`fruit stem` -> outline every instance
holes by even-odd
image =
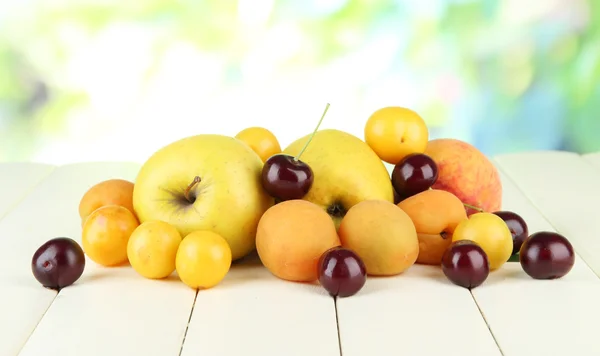
[[[481,212],[484,212],[484,210],[480,208],[469,204],[463,203],[464,206],[471,209]]]
[[[330,104],[328,102],[323,113],[318,123],[313,132],[304,146],[296,157],[294,157],[294,161],[298,162],[297,161],[301,158],[300,157],[304,152],[312,140],[323,120],[329,108]]]
[[[189,194],[191,190],[195,186],[199,183],[201,182],[201,178],[199,176],[195,176],[193,180],[184,191],[184,197],[191,203],[194,201],[190,198]]]

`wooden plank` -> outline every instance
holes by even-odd
[[[23,262],[5,268],[2,261],[0,272],[0,283],[3,289],[0,295],[0,333],[2,337],[0,343],[0,355],[11,355],[16,354],[24,341],[34,328],[46,307],[54,297],[54,293],[44,290],[37,289],[29,293],[14,293],[15,289],[5,283],[7,276],[13,274],[17,266],[23,265]],[[55,168],[50,165],[31,163],[1,163],[0,168],[0,219],[8,214],[14,208]],[[5,239],[4,246],[8,255],[12,254],[11,247],[18,243],[19,236],[12,236],[4,233],[2,227],[4,223],[0,222],[0,239]],[[15,310],[22,310],[21,305],[26,305],[30,307],[24,315],[19,315]],[[19,288],[18,282],[15,288]]]
[[[518,262],[510,262],[491,274],[486,282],[472,292],[492,332],[505,356],[554,355],[600,355],[600,345],[597,341],[595,327],[600,317],[600,309],[596,308],[600,295],[600,280],[578,255],[576,261],[570,273],[561,279],[548,281],[531,279],[522,269]],[[503,189],[503,210],[515,211],[527,221],[530,233],[538,231],[554,231],[551,225],[518,189],[502,171]]]
[[[531,202],[548,220],[557,231],[567,236],[579,254],[599,277],[600,275],[600,240],[597,233],[600,229],[600,209],[598,209],[598,200],[600,196],[600,172],[575,153],[553,151],[555,152],[540,152],[503,155],[495,158],[499,167],[514,181],[516,185],[528,198]]]
[[[337,299],[337,312],[342,356],[384,355],[395,354],[418,355],[459,355],[463,356],[500,355],[499,350],[469,291],[451,284],[438,267],[414,265],[400,276],[381,278],[369,277],[363,289],[353,297]],[[390,175],[394,167],[384,162]],[[469,342],[465,342],[465,335],[469,335]]]
[[[53,170],[54,166],[45,164],[33,163],[0,163],[0,219],[4,216]]]
[[[385,355],[407,355],[488,356],[501,355],[469,291],[450,283],[442,273],[439,267],[415,265],[401,275],[387,278],[369,278],[361,291],[353,297],[337,299],[337,308],[341,347],[343,356]]]
[[[89,356],[102,355],[177,355],[195,293],[178,281],[150,281],[136,275],[132,268],[102,268],[88,260],[84,274],[76,284],[62,290],[54,300],[19,355],[47,355],[78,356],[84,354]],[[77,209],[80,198],[90,186],[104,179],[113,178],[134,179],[138,166],[134,164],[118,163],[93,163],[72,165],[56,168],[53,173],[38,186],[34,192],[6,217],[0,226],[0,236],[11,239],[11,250],[0,261],[0,281],[4,290],[8,290],[9,300],[4,299],[2,330],[3,340],[9,340],[13,347],[9,350],[16,351],[23,344],[30,329],[40,318],[51,300],[51,293],[37,284],[28,267],[33,252],[47,239],[57,236],[68,236],[80,241],[81,227]],[[16,352],[0,353],[4,355],[12,355]],[[10,322],[3,322],[7,316]]]
[[[594,166],[600,170],[600,152],[596,153],[592,153],[583,155],[583,159],[590,163]]]
[[[523,273],[518,263],[512,263],[493,273],[485,284],[473,291],[479,305],[505,355],[561,354],[572,351],[577,354],[588,355],[599,354],[598,346],[595,342],[594,324],[600,317],[598,310],[595,306],[600,295],[598,279],[578,255],[576,265],[570,275],[559,281],[535,281]],[[552,230],[552,227],[518,190],[507,180],[506,175],[502,174],[505,185],[505,199],[504,208],[517,211],[528,221],[532,231]],[[339,315],[342,335],[342,349],[346,355],[344,328],[343,315]],[[564,165],[554,163],[554,170]],[[538,168],[545,175],[550,170]],[[571,173],[577,170],[567,168]],[[582,194],[573,194],[576,198]],[[338,311],[341,305],[338,301]],[[401,341],[398,345],[404,345]]]
[[[182,352],[182,356],[200,355],[205,356],[230,355],[293,356],[313,355],[318,356],[340,356],[334,301],[319,285],[288,282],[276,278],[262,266],[255,254],[242,263],[233,266],[223,282],[216,288],[199,291]]]

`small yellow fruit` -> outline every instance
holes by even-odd
[[[218,234],[207,230],[195,231],[187,235],[180,244],[176,256],[176,269],[179,276],[183,283],[194,289],[199,288],[207,289],[215,286],[221,282],[229,271],[232,261],[232,255],[230,247],[225,239]]]
[[[116,205],[108,205],[99,208],[94,211],[88,216],[83,225],[82,232],[82,247],[86,255],[92,260],[100,265],[108,267],[118,265],[127,262],[127,247],[128,241],[133,231],[138,227],[139,223],[134,214],[128,209],[122,206]]]
[[[256,152],[263,162],[264,163],[270,157],[281,152],[281,147],[276,137],[272,132],[265,128],[259,127],[251,127],[243,130],[238,133],[235,138],[247,144],[255,152]]]
[[[177,229],[173,226],[163,221],[147,221],[138,226],[131,235],[127,247],[127,253],[129,261],[133,269],[143,277],[151,279],[160,279],[168,277],[175,269],[175,260],[179,245],[182,241],[181,236]]]
[[[452,241],[466,240],[470,240],[479,244],[488,257],[490,265],[490,270],[495,270],[501,267],[511,257],[513,246],[513,242],[511,233],[505,222],[498,216],[492,213],[484,213],[472,214],[467,220],[463,220],[456,228],[453,234]]]
[[[408,155],[414,153],[423,153],[427,146],[429,134],[427,125],[423,119],[415,112],[409,109],[401,107],[384,107],[374,112],[367,120],[364,130],[365,141],[379,157],[383,161],[395,165]]]

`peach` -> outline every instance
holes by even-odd
[[[414,264],[419,253],[419,243],[415,227],[410,217],[401,209],[389,201],[379,200],[365,200],[351,207],[342,220],[338,232],[342,246],[350,249],[357,253],[364,262],[368,275],[388,276],[402,273]]]
[[[89,215],[98,208],[109,205],[118,205],[126,208],[135,215],[135,212],[133,206],[133,193],[134,183],[121,179],[110,179],[98,183],[87,190],[80,200],[79,209],[79,213],[82,223],[83,224]]]
[[[496,168],[488,158],[480,151],[470,144],[456,139],[443,138],[429,141],[424,153],[432,158],[438,166],[438,178],[432,188],[450,192],[457,196],[463,203],[477,208],[466,207],[467,213],[469,215],[480,211],[491,212],[500,210],[502,202],[502,186],[499,174]]]
[[[468,219],[463,203],[453,194],[442,190],[430,189],[417,194],[403,200],[398,205],[411,219],[416,229],[419,242],[419,253],[416,263],[423,264],[440,265],[444,253],[452,241],[452,235],[456,227],[463,221]]]
[[[319,259],[324,252],[333,247],[340,246],[340,242],[334,222],[326,211],[319,206],[306,200],[289,200],[277,204],[268,209],[259,220],[256,237],[256,248],[260,259],[265,267],[274,275],[285,280],[300,282],[313,282],[317,280],[317,267]]]

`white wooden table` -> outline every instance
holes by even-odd
[[[77,209],[80,198],[91,185],[105,179],[118,177],[133,180],[140,165],[121,163],[80,164],[57,167],[35,164],[0,164],[0,235],[3,253],[0,263],[0,356],[197,356],[255,355],[266,356],[361,356],[379,355],[436,356],[520,356],[553,355],[596,356],[600,354],[600,153],[582,156],[561,152],[537,152],[494,157],[494,161],[501,171],[504,187],[504,209],[515,211],[525,218],[531,231],[554,230],[566,235],[572,242],[578,254],[574,269],[564,279],[549,281],[533,280],[522,271],[518,263],[512,263],[491,274],[487,281],[472,292],[449,283],[438,268],[416,265],[401,276],[382,279],[370,278],[360,294],[335,302],[321,288],[278,280],[254,260],[234,266],[221,285],[197,294],[178,280],[157,281],[142,279],[130,268],[100,268],[89,260],[84,274],[78,282],[58,293],[42,288],[31,274],[30,264],[32,253],[46,240],[60,235],[80,239],[81,230]]]

